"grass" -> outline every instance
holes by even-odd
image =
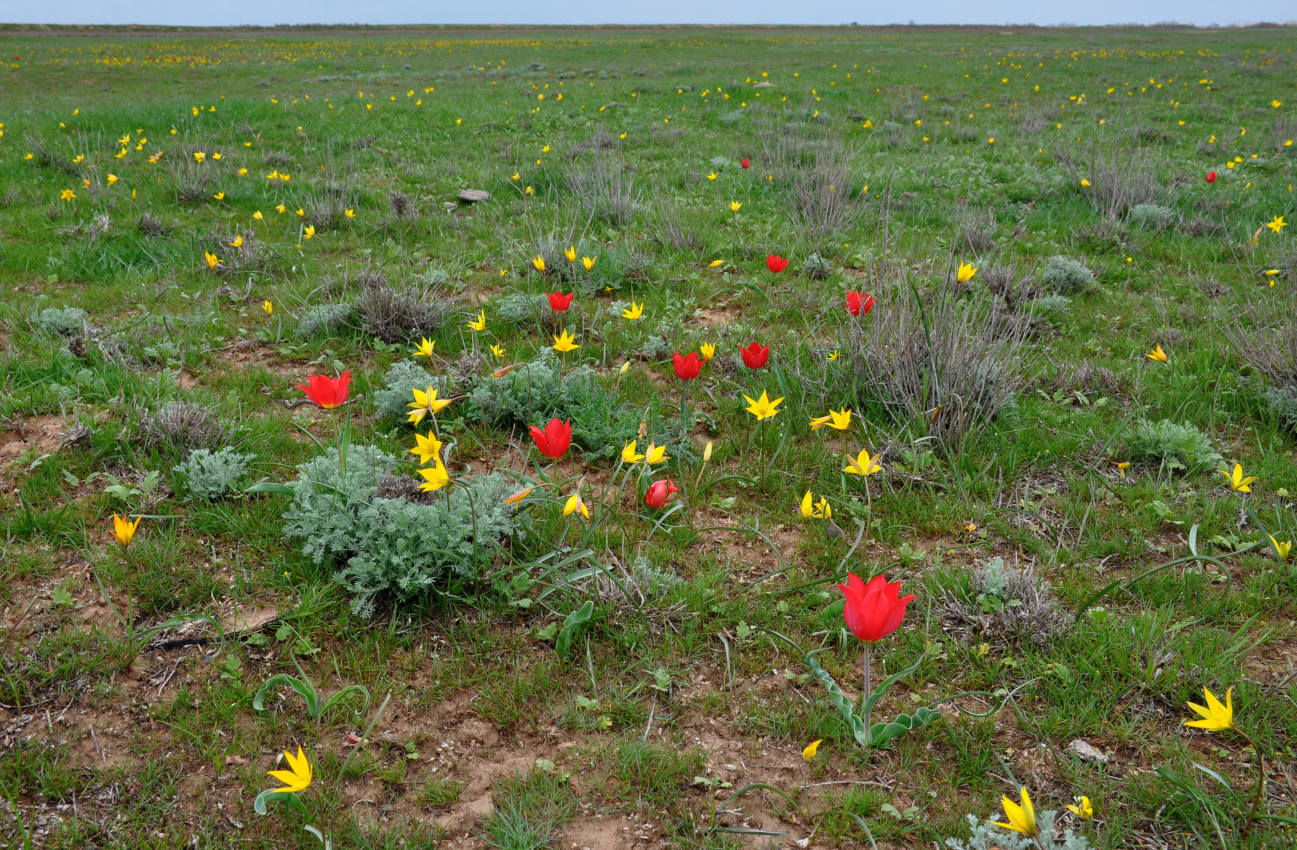
[[[1041,810],[1090,797],[1097,820],[1061,819],[1095,847],[1284,846],[1292,842],[1297,571],[1269,543],[1293,540],[1296,435],[1278,398],[1291,389],[1297,246],[1293,237],[1296,139],[1289,30],[852,28],[233,31],[3,30],[7,98],[0,144],[0,514],[0,837],[17,846],[38,829],[46,846],[316,846],[312,825],[343,846],[563,847],[575,841],[712,849],[805,839],[811,847],[940,845],[1026,786]],[[810,651],[853,699],[860,694],[860,643],[844,629],[840,581],[883,574],[916,595],[900,627],[873,647],[874,681],[921,662],[880,701],[876,718],[942,703],[942,718],[877,750],[861,749],[792,644]],[[420,522],[378,541],[330,491],[309,532],[334,544],[316,560],[284,535],[285,483],[337,441],[345,421],[352,440],[398,459],[360,502],[416,500]],[[497,503],[452,516],[445,490],[419,497],[412,425],[379,409],[388,369],[409,359],[434,376],[451,404],[417,429],[438,436],[453,492],[494,470],[523,496],[507,535],[476,534]],[[175,467],[198,445],[250,453],[250,494],[191,500]],[[359,683],[375,697],[363,717],[350,704],[311,721],[294,694],[251,708],[262,682],[300,667],[325,695]],[[316,770],[301,811],[252,809],[279,752],[302,747]],[[1238,733],[1185,728],[1204,687],[1232,695]],[[334,411],[306,403],[296,385],[351,370],[350,401]],[[526,428],[571,417],[574,446],[556,463],[538,453]],[[381,550],[347,580],[387,582],[358,607],[338,576],[364,545]],[[698,380],[679,381],[671,357],[716,345]],[[653,468],[618,461],[629,440],[668,447]],[[111,539],[112,513],[144,516],[129,549]],[[1260,748],[1269,772],[1260,817],[1248,822]],[[866,479],[841,471],[864,448],[882,467]],[[1258,481],[1235,493],[1216,470],[1238,464]],[[844,405],[853,411],[848,431],[807,424]],[[758,425],[744,409],[765,390],[779,412]],[[750,371],[736,349],[769,344],[770,364]],[[651,481],[680,488],[660,510],[644,502]],[[831,505],[830,518],[801,517],[805,491]],[[146,637],[170,618],[203,614],[225,634],[198,621]],[[864,317],[843,309],[849,290],[875,297]],[[1004,585],[990,573],[1030,566],[1031,578]],[[581,347],[559,355],[548,347],[565,330]],[[1103,765],[1076,755],[1076,738],[1105,754]],[[488,201],[458,202],[465,187],[492,193]],[[430,589],[400,584],[429,572],[439,564]],[[543,295],[574,293],[561,313]],[[591,514],[562,513],[577,494]]]

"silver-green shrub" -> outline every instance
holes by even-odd
[[[31,319],[35,325],[46,333],[56,336],[72,337],[81,333],[86,315],[85,311],[76,307],[49,307],[34,315]]]
[[[353,307],[349,304],[325,304],[311,306],[304,311],[299,319],[296,332],[299,337],[305,339],[336,334],[351,323],[353,316]]]
[[[1132,460],[1157,465],[1168,470],[1199,471],[1216,466],[1223,458],[1214,448],[1209,437],[1192,425],[1178,423],[1165,419],[1155,422],[1140,420],[1127,442],[1127,448]]]
[[[1177,217],[1176,212],[1170,208],[1157,204],[1145,203],[1132,206],[1128,213],[1128,221],[1131,226],[1154,230],[1163,230],[1173,225]]]
[[[1049,257],[1045,268],[1041,275],[1041,280],[1045,287],[1054,293],[1068,296],[1083,292],[1093,287],[1095,282],[1093,272],[1081,262],[1059,255]]]
[[[251,454],[240,453],[229,447],[224,447],[214,452],[201,448],[192,450],[184,461],[172,468],[185,479],[185,486],[191,497],[209,500],[219,499],[238,491],[240,483],[246,474],[250,463],[256,457]]]
[[[340,567],[333,578],[352,594],[352,609],[361,616],[371,616],[378,596],[389,595],[400,603],[447,586],[456,577],[473,579],[497,556],[503,541],[521,528],[516,509],[503,501],[517,484],[503,475],[479,476],[445,490],[429,504],[377,496],[379,483],[396,468],[397,459],[374,446],[360,445],[349,449],[343,473],[335,446],[298,467],[298,477],[289,484],[294,496],[284,515],[286,537],[301,541],[302,552],[317,564],[334,563]]]
[[[408,406],[414,399],[412,390],[417,389],[425,392],[430,385],[440,391],[445,388],[446,379],[432,376],[418,364],[410,360],[403,360],[393,363],[383,378],[384,387],[375,393],[375,404],[379,414],[404,417],[410,412]]]
[[[1085,835],[1076,833],[1070,828],[1065,828],[1061,836],[1056,837],[1054,827],[1058,812],[1050,810],[1035,811],[1036,823],[1039,829],[1039,836],[1032,837],[1005,830],[986,821],[982,821],[972,814],[965,816],[971,834],[967,842],[954,838],[946,839],[945,845],[952,850],[1088,850],[1091,846]]]

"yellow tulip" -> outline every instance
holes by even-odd
[[[1184,721],[1184,725],[1203,729],[1209,731],[1219,731],[1233,728],[1232,688],[1227,689],[1225,704],[1221,703],[1209,690],[1204,687],[1204,693],[1207,703],[1206,707],[1191,702],[1186,705],[1199,715],[1201,719]]]
[[[451,481],[448,472],[442,461],[439,458],[433,467],[423,467],[418,470],[419,475],[425,479],[424,483],[419,485],[419,489],[424,492],[434,492],[446,486]]]
[[[114,511],[113,518],[113,533],[115,538],[120,545],[124,547],[129,546],[142,517],[137,517],[133,522],[123,517],[118,516]]]
[[[745,409],[760,421],[773,417],[778,414],[777,406],[783,401],[782,397],[772,400],[768,398],[767,393],[763,390],[759,399],[753,399],[745,394],[743,395],[749,406]]]
[[[563,511],[563,516],[568,516],[574,513],[579,512],[584,518],[589,519],[590,515],[588,508],[578,493],[574,493],[566,500]]]
[[[844,407],[841,411],[833,411],[831,408],[827,415],[810,419],[810,426],[812,430],[818,430],[826,425],[840,431],[845,430],[849,427],[852,414],[851,410]]]
[[[275,789],[273,793],[297,793],[305,790],[310,786],[312,779],[312,768],[300,745],[295,758],[290,752],[284,751],[283,755],[289,766],[289,770],[279,770],[269,771],[268,775],[284,783],[284,787]]]
[[[994,825],[1029,836],[1034,836],[1038,834],[1038,829],[1034,815],[1034,810],[1027,789],[1021,788],[1021,805],[1015,804],[1006,795],[1001,800],[1008,823],[998,822],[992,822]]]
[[[848,464],[842,471],[852,474],[867,476],[881,471],[881,466],[877,461],[877,457],[871,457],[866,448],[862,448],[855,458],[849,458]]]
[[[431,431],[425,436],[415,432],[416,446],[408,451],[417,456],[422,467],[434,459],[440,464],[440,452],[443,445]]]
[[[1251,492],[1250,484],[1258,480],[1257,476],[1244,476],[1241,464],[1236,463],[1231,471],[1223,470],[1216,470],[1225,477],[1230,486],[1231,490],[1238,492],[1249,493]]]
[[[563,329],[559,335],[553,337],[554,342],[553,349],[561,353],[565,353],[576,349],[580,347],[575,341],[575,335],[565,329]]]

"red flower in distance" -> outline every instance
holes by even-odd
[[[855,291],[848,291],[846,295],[846,308],[850,314],[856,316],[868,314],[872,309],[874,305],[874,298],[872,294]]]
[[[575,293],[564,294],[560,291],[545,294],[552,309],[557,312],[564,312],[570,307]]]
[[[572,431],[570,419],[561,421],[556,417],[548,422],[543,430],[537,426],[529,426],[529,430],[538,448],[543,455],[556,460],[562,457],[570,446]]]
[[[891,633],[901,624],[908,603],[917,597],[912,594],[902,597],[898,596],[902,582],[890,583],[881,575],[874,577],[867,585],[855,573],[849,573],[847,585],[836,585],[845,596],[844,619],[849,630],[861,641],[874,642]]]
[[[1216,183],[1217,177],[1217,173],[1214,169],[1207,172],[1205,179],[1208,184]]]
[[[787,267],[789,260],[776,254],[767,255],[766,262],[769,270],[774,273],[780,273]]]
[[[670,479],[663,481],[655,481],[648,489],[645,496],[645,504],[652,508],[661,509],[666,503],[672,494],[679,491]]]
[[[740,165],[742,169],[748,169],[750,166],[750,159],[745,157],[740,160]]]
[[[308,375],[308,383],[297,387],[305,392],[308,399],[324,409],[331,409],[342,405],[348,397],[350,380],[352,372],[348,370],[335,379],[322,375]]]
[[[739,350],[744,363],[750,369],[759,369],[765,366],[768,362],[770,350],[768,345],[762,346],[754,340],[747,348],[740,347]]]
[[[698,378],[701,368],[702,362],[697,352],[691,352],[688,356],[683,356],[678,353],[673,353],[673,368],[676,376],[682,380],[692,380]]]

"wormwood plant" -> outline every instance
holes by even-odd
[[[1054,826],[1059,813],[1053,810],[1042,810],[1034,812],[1039,834],[1034,836],[1023,835],[1002,829],[989,822],[981,820],[971,813],[965,817],[971,834],[967,841],[951,838],[946,839],[945,845],[952,850],[1088,850],[1091,846],[1087,836],[1073,832],[1071,828],[1066,828],[1061,836],[1055,837]]]
[[[545,349],[537,358],[517,368],[500,378],[484,378],[469,392],[469,416],[477,416],[494,424],[523,426],[547,420],[555,416],[572,421],[573,440],[593,457],[613,457],[636,430],[637,418],[620,400],[618,395],[600,385],[592,369],[584,365],[561,374],[549,349]]]
[[[383,378],[384,387],[375,393],[375,406],[380,414],[404,418],[409,412],[408,406],[413,399],[412,391],[417,389],[425,392],[430,385],[440,391],[445,389],[445,379],[432,376],[418,364],[410,360],[403,360],[393,363]]]
[[[1071,296],[1087,291],[1095,285],[1095,278],[1093,272],[1081,262],[1060,255],[1050,256],[1041,277],[1042,283],[1056,295]]]
[[[239,490],[239,484],[246,474],[250,462],[255,459],[254,455],[238,452],[226,446],[214,452],[202,448],[193,450],[183,462],[172,469],[184,478],[186,487],[192,497],[209,500],[219,499]]]
[[[1157,465],[1166,470],[1192,472],[1214,467],[1222,461],[1221,455],[1215,451],[1209,437],[1193,426],[1165,419],[1155,422],[1141,419],[1128,439],[1128,454],[1136,461]]]
[[[327,560],[341,566],[333,578],[352,594],[352,610],[362,616],[372,616],[377,598],[386,593],[402,603],[437,589],[447,589],[454,580],[474,582],[499,551],[504,540],[525,528],[514,507],[503,501],[517,485],[504,475],[477,476],[442,492],[433,504],[377,496],[378,483],[396,467],[397,459],[373,446],[351,446],[345,472],[340,471],[336,447],[329,447],[323,454],[298,467],[299,477],[287,485],[294,499],[285,513],[284,536],[302,541],[302,552],[319,565]]]
[[[86,315],[85,311],[75,307],[48,307],[32,317],[33,324],[44,332],[53,336],[73,337],[81,333]]]
[[[902,285],[889,287],[877,300],[890,306],[848,323],[841,350],[850,367],[843,374],[861,409],[882,409],[893,421],[918,423],[948,451],[957,452],[964,439],[979,432],[1011,404],[1021,383],[1020,362],[1026,327],[1011,315],[995,311],[988,302],[958,299],[952,292],[942,291],[926,298],[916,290]]]

